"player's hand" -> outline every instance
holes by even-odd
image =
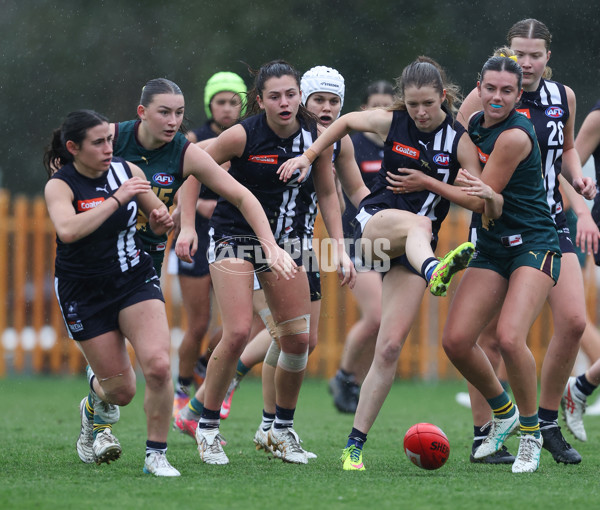
[[[303,182],[310,168],[311,164],[306,156],[302,155],[295,158],[290,159],[282,164],[277,171],[280,180],[287,182],[298,169],[300,173],[298,178],[298,182]]]
[[[337,267],[337,271],[341,286],[348,285],[352,290],[356,282],[356,270],[352,262],[345,251],[342,248],[338,262]]]
[[[591,214],[583,214],[578,217],[577,226],[576,245],[580,248],[582,253],[586,253],[586,246],[588,254],[597,253],[598,251],[599,238],[600,234],[598,227],[592,218]]]
[[[287,280],[295,277],[295,274],[298,270],[297,265],[291,256],[279,246],[269,243],[263,242],[261,244],[268,265],[272,272],[276,275],[277,279],[281,277]]]
[[[164,234],[170,230],[173,226],[174,222],[166,206],[164,204],[159,207],[152,210],[149,217],[149,221],[150,227],[155,234],[160,235]]]
[[[198,248],[198,237],[195,228],[182,228],[177,239],[175,247],[175,252],[178,257],[179,258],[184,261],[190,263],[192,262],[192,257],[196,252]]]
[[[493,189],[478,178],[467,171],[467,170],[460,168],[455,183],[461,185],[461,190],[465,192],[468,195],[475,196],[484,199],[490,200],[494,197],[494,193]]]
[[[386,179],[390,185],[385,188],[396,194],[403,194],[421,191],[427,189],[425,185],[428,176],[421,171],[415,169],[403,168],[398,169],[399,174],[387,172]]]
[[[138,176],[134,176],[123,183],[116,191],[113,195],[122,204],[126,204],[134,197],[139,194],[145,193],[151,190],[150,183],[146,180]]]
[[[574,179],[572,185],[573,188],[587,200],[593,200],[596,194],[596,187],[595,183],[592,178],[588,177],[581,177],[583,178]]]

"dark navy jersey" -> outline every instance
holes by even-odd
[[[300,237],[305,237],[312,238],[314,235],[314,224],[318,212],[317,201],[317,196],[312,178],[307,178],[305,186],[301,186],[297,201],[295,229]],[[335,142],[332,160],[334,164],[341,150],[341,141]]]
[[[300,156],[316,139],[317,133],[316,124],[310,127],[299,117],[300,129],[288,138],[280,138],[268,126],[265,113],[261,113],[243,120],[240,124],[246,132],[246,144],[242,155],[231,160],[230,174],[253,193],[262,205],[276,240],[284,240],[291,236],[298,236],[294,231],[294,226],[299,190],[312,178],[310,170],[303,182],[298,182],[299,170],[286,183],[280,180],[276,172],[285,161]],[[220,196],[209,224],[219,235],[253,235],[252,230],[238,209]]]
[[[359,208],[365,206],[400,209],[428,217],[432,222],[432,230],[435,237],[448,212],[450,203],[447,199],[427,190],[403,194],[395,194],[385,187],[389,185],[386,179],[387,172],[400,175],[399,169],[408,168],[419,170],[442,182],[453,184],[460,167],[457,154],[459,140],[466,130],[448,114],[440,126],[430,133],[420,131],[405,110],[395,110],[393,114],[393,118],[387,138],[384,145],[384,156],[382,166],[375,179],[372,192],[361,203]]]
[[[355,159],[360,170],[361,176],[366,186],[372,191],[382,164],[384,153],[384,147],[376,144],[361,132],[357,132],[350,136],[354,147]],[[346,237],[352,237],[354,232],[354,225],[353,221],[358,211],[344,192],[345,210],[342,216],[344,231]]]
[[[523,92],[520,105],[516,110],[528,117],[534,126],[542,157],[542,167],[544,174],[547,199],[553,218],[562,211],[562,197],[560,193],[558,177],[561,171],[564,140],[563,130],[569,118],[570,114],[565,86],[553,81],[541,79],[538,89],[533,92]]]
[[[192,130],[192,132],[196,137],[197,142],[216,137],[218,135],[211,129],[212,121],[208,121],[198,128]]]
[[[598,144],[594,150],[592,154],[594,158],[596,181],[598,184],[600,181],[600,144]],[[600,99],[594,106],[591,111],[595,111],[600,110]]]
[[[57,247],[55,265],[55,276],[71,279],[112,276],[129,271],[133,268],[144,266],[145,270],[152,266],[152,260],[142,249],[142,244],[136,232],[136,221],[138,210],[137,202],[134,198],[120,207],[97,229],[85,237],[72,243],[64,243],[57,237]],[[73,206],[77,214],[82,214],[101,204],[112,195],[126,181],[132,177],[130,168],[125,161],[119,158],[114,158],[108,171],[98,178],[92,179],[84,176],[77,171],[72,164],[67,164],[55,173],[52,178],[61,180],[67,183],[74,195]]]

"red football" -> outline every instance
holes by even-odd
[[[439,427],[429,423],[418,423],[409,428],[404,437],[404,449],[407,456],[412,463],[421,468],[428,470],[434,470],[439,468],[444,465],[448,458],[450,453],[450,445],[447,437]]]

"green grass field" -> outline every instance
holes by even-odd
[[[260,384],[257,379],[246,379],[234,397],[231,416],[222,424],[221,431],[228,441],[226,451],[230,459],[229,466],[210,466],[201,464],[192,438],[173,432],[169,436],[169,460],[183,475],[176,479],[159,479],[142,473],[145,438],[145,420],[142,408],[143,384],[132,404],[121,409],[121,421],[113,428],[123,447],[123,455],[115,464],[98,466],[81,464],[74,446],[79,430],[78,403],[87,390],[84,376],[71,378],[13,378],[0,380],[0,509],[24,508],[167,509],[287,509],[355,508],[360,509],[511,509],[594,508],[600,497],[600,417],[587,418],[588,443],[575,444],[585,460],[578,466],[557,465],[545,450],[539,471],[533,474],[513,475],[509,466],[486,466],[469,464],[472,428],[470,411],[457,405],[453,396],[467,387],[461,382],[426,383],[416,382],[396,382],[370,435],[364,451],[365,472],[342,472],[339,457],[352,424],[352,416],[338,414],[333,406],[324,380],[307,380],[303,387],[295,425],[307,448],[319,455],[306,466],[284,464],[254,449],[252,437],[260,421],[261,401]],[[402,442],[405,431],[416,422],[433,422],[445,431],[450,440],[451,452],[448,462],[438,471],[424,471],[411,464],[403,453]],[[508,440],[509,449],[516,454],[517,438]]]

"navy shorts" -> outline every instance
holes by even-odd
[[[319,264],[313,248],[312,238],[306,237],[302,239],[302,256],[303,260],[302,264],[306,271],[310,290],[310,298],[311,302],[318,301],[322,298],[321,292],[320,271]]]
[[[178,267],[177,272],[179,275],[193,277],[201,277],[209,274],[209,264],[207,258],[207,254],[209,246],[209,237],[208,222],[209,221],[197,214],[196,221],[196,230],[198,237],[198,248],[190,263],[178,259]]]
[[[118,318],[120,311],[139,302],[156,299],[164,302],[159,279],[154,268],[138,270],[135,274],[120,274],[112,277],[81,279],[55,278],[55,290],[69,337],[77,341],[83,341],[93,338],[110,331],[119,330]]]
[[[413,268],[405,254],[394,258],[385,258],[382,256],[382,260],[368,260],[359,249],[363,230],[371,217],[384,208],[372,206],[363,206],[360,210],[356,217],[354,236],[354,243],[356,250],[354,258],[355,265],[357,270],[373,269],[379,272],[387,273],[392,266],[402,266],[406,268],[411,272],[422,277],[421,268]],[[431,247],[434,252],[437,246],[437,237],[434,235],[431,242]]]
[[[257,272],[272,271],[268,265],[261,245],[259,241],[255,236],[249,235],[246,236],[242,235],[233,236],[216,233],[212,227],[209,231],[209,246],[207,254],[208,263],[212,264],[221,260],[230,259],[237,259],[249,262],[253,265],[253,271]],[[302,266],[302,259],[301,240],[297,236],[278,242],[279,246],[285,250],[294,260],[298,266]]]

